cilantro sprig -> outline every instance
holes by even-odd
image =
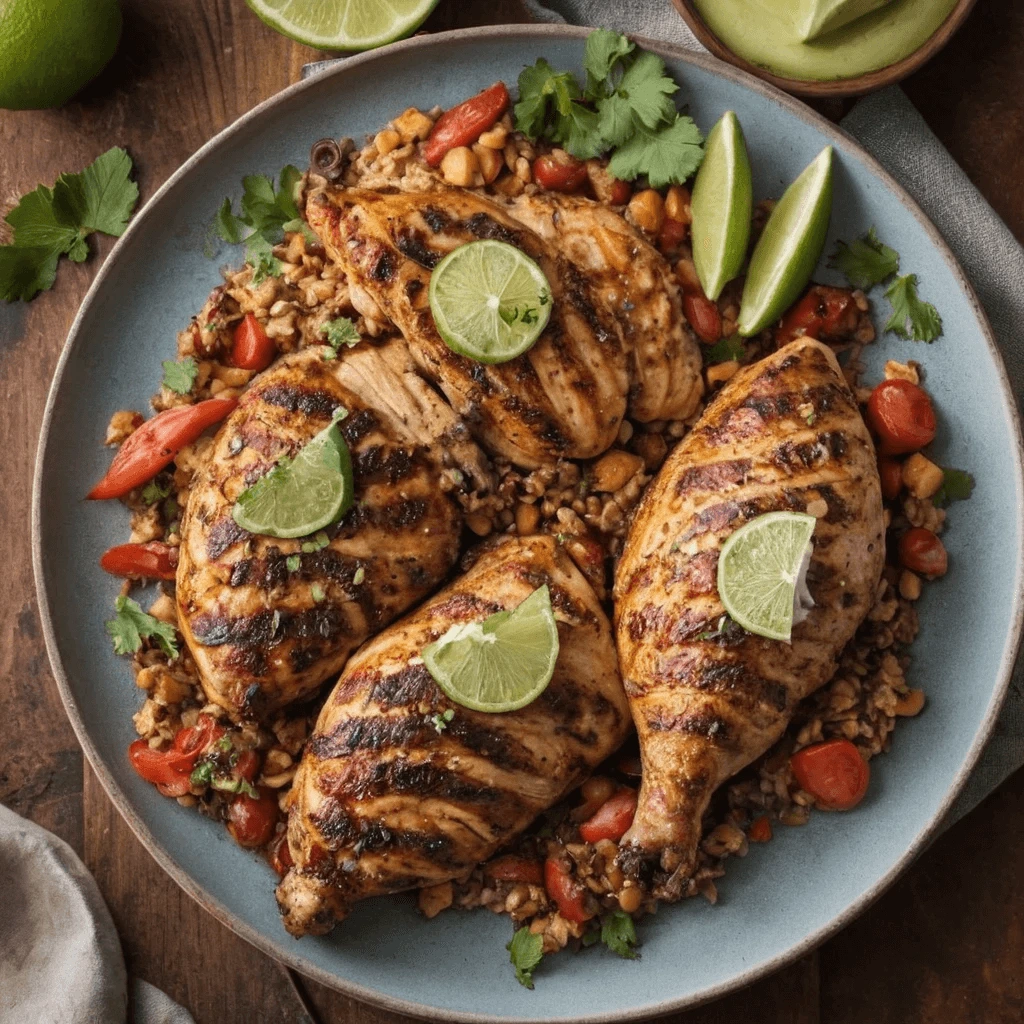
[[[325,337],[325,341],[336,353],[343,347],[353,347],[361,341],[361,337],[353,321],[347,317],[340,317],[323,323],[318,332]]]
[[[528,926],[523,926],[514,933],[513,937],[506,947],[510,955],[510,960],[515,970],[517,980],[525,987],[532,990],[534,988],[533,973],[543,958],[543,940],[540,934],[531,933]]]
[[[937,507],[945,507],[957,500],[968,500],[971,496],[975,483],[973,476],[969,472],[951,468],[943,469],[943,482],[939,489],[933,497],[933,505]]]
[[[942,333],[942,320],[935,307],[931,304],[920,299],[917,292],[917,276],[913,273],[896,278],[886,290],[885,295],[892,305],[892,314],[885,326],[885,330],[890,331],[905,339],[932,342]]]
[[[13,243],[0,247],[0,298],[8,302],[18,300],[28,301],[41,291],[51,288],[55,280],[59,258],[64,254],[75,262],[83,262],[90,252],[85,238],[94,231],[119,237],[124,231],[139,196],[138,186],[130,177],[133,163],[125,150],[115,146],[100,156],[79,174],[61,174],[51,189],[42,184],[24,197],[4,218],[13,229]]]
[[[143,611],[136,601],[120,595],[115,602],[116,616],[106,623],[106,631],[112,637],[115,654],[132,654],[138,651],[145,639],[154,639],[163,652],[172,660],[178,656],[178,647],[175,627],[154,617]]]
[[[840,270],[854,286],[863,290],[867,290],[899,271],[900,258],[898,253],[878,239],[873,226],[864,237],[853,240],[850,244],[839,240],[836,250],[827,262],[830,267]]]
[[[519,100],[514,108],[516,128],[533,140],[543,137],[557,143],[578,159],[589,159],[612,150],[609,172],[617,178],[631,181],[645,175],[652,187],[659,188],[672,183],[681,184],[695,172],[703,157],[703,137],[692,119],[678,112],[673,98],[679,87],[667,73],[663,60],[655,54],[638,49],[627,37],[601,28],[588,35],[584,59],[587,83],[582,87],[570,71],[557,71],[543,57],[519,75]]]
[[[162,385],[166,388],[178,394],[185,395],[191,392],[197,378],[199,369],[198,364],[194,358],[190,356],[178,361],[167,360],[162,362],[163,374]]]

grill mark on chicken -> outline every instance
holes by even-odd
[[[435,233],[440,233],[445,231],[451,224],[451,220],[445,212],[433,206],[427,206],[421,212],[423,219],[431,230]]]
[[[387,249],[383,249],[370,268],[370,277],[377,282],[386,283],[393,278],[398,265],[398,261],[393,252]]]
[[[720,747],[731,743],[733,739],[729,722],[721,716],[708,711],[698,711],[673,715],[655,714],[646,719],[647,727],[655,732],[676,732],[699,736],[715,746]]]
[[[384,850],[421,850],[433,858],[444,859],[448,858],[451,841],[447,836],[423,831],[394,829],[377,822],[348,814],[337,799],[327,799],[319,812],[311,816],[325,838],[335,843],[351,845],[356,855]]]
[[[261,390],[259,394],[259,400],[283,408],[292,413],[300,413],[305,416],[328,419],[342,406],[336,396],[326,391],[308,388],[292,384],[276,384]]]
[[[419,234],[412,229],[406,229],[399,232],[396,238],[396,246],[403,255],[429,270],[433,270],[442,259],[443,255],[428,248]]]
[[[689,593],[694,596],[714,593],[717,585],[717,569],[719,553],[715,550],[700,552],[684,560],[673,568],[668,578],[669,585],[681,584],[687,587]]]
[[[497,240],[522,249],[522,234],[506,226],[501,224],[492,217],[484,213],[478,213],[469,217],[465,222],[465,228],[478,239],[487,240]]]
[[[459,802],[495,805],[517,802],[512,794],[497,787],[481,784],[452,769],[426,761],[413,762],[403,756],[384,761],[347,761],[343,770],[338,772],[325,772],[318,781],[319,790],[328,795],[355,800],[414,793],[420,799],[436,797]]]
[[[231,547],[249,535],[247,531],[238,525],[233,518],[227,517],[217,522],[210,528],[206,545],[207,556],[212,560],[217,560]]]
[[[408,449],[379,445],[373,445],[357,450],[352,460],[354,476],[364,483],[384,481],[393,485],[410,476],[416,469],[413,455]]]
[[[685,681],[696,689],[706,693],[724,696],[737,707],[749,710],[765,704],[779,712],[785,711],[789,705],[788,691],[783,684],[765,678],[750,670],[746,665],[717,660],[708,656],[699,646],[691,645],[683,649],[680,654],[660,661],[657,683]]]
[[[429,509],[427,501],[419,499],[409,499],[385,507],[375,506],[354,506],[347,515],[345,521],[346,531],[353,533],[368,525],[387,530],[403,530],[416,525],[426,517]]]
[[[676,486],[676,494],[683,496],[695,491],[721,491],[732,485],[743,483],[753,464],[750,459],[737,459],[724,462],[689,467],[682,473]]]
[[[842,459],[847,449],[847,439],[841,431],[829,431],[818,435],[814,440],[799,442],[786,441],[775,448],[768,457],[770,462],[777,467],[787,469],[814,468],[830,460]]]

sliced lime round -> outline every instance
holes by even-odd
[[[816,523],[814,516],[779,510],[759,516],[733,533],[723,545],[718,561],[717,584],[720,598],[730,617],[748,631],[772,639],[790,642],[794,616],[794,601],[803,580],[811,550],[811,539]]]
[[[364,50],[383,45],[411,34],[430,14],[438,0],[246,0],[250,8],[267,24],[288,37],[315,48],[330,50]]]
[[[547,585],[536,590],[512,611],[500,611],[481,621],[455,624],[438,640],[425,648],[422,655],[426,667],[445,694],[453,701],[472,710],[488,712],[506,712],[521,708],[535,700],[546,688],[553,674],[559,651],[558,634]]]
[[[716,301],[725,285],[739,274],[744,261],[749,240],[753,198],[751,170],[742,129],[734,112],[728,110],[710,131],[705,144],[705,155],[695,180],[691,199],[693,257],[697,273],[706,296]]]
[[[796,299],[810,279],[824,247],[832,206],[832,146],[827,146],[787,189],[772,212],[752,255],[742,295],[738,326],[741,336],[753,336],[775,321]]]
[[[552,303],[551,287],[541,268],[520,250],[506,243],[492,240],[480,240],[460,246],[447,255],[432,272],[429,289],[429,302],[438,331],[448,346],[457,353],[483,363],[492,364],[507,362],[528,350],[542,333],[549,319]]]
[[[232,509],[233,518],[238,525],[252,533],[282,538],[296,538],[312,534],[339,520],[352,504],[354,488],[350,453],[335,421],[306,444],[294,458],[283,460],[239,496]]]

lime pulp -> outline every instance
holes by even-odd
[[[439,640],[424,648],[422,655],[426,667],[443,692],[453,701],[472,710],[497,713],[517,710],[532,702],[545,690],[553,674],[559,651],[558,631],[550,600],[549,588],[545,585],[537,589],[512,611],[500,611],[481,621],[454,624]]]
[[[758,516],[733,533],[723,545],[718,561],[717,584],[720,598],[730,617],[747,631],[775,640],[790,642],[794,615],[794,601],[809,552],[816,519],[808,514],[779,511]]]
[[[493,240],[481,240],[462,245],[448,254],[432,271],[429,289],[429,302],[438,332],[452,351],[482,363],[493,364],[506,362],[524,353],[535,343],[547,324],[552,306],[551,288],[541,268],[523,252],[509,244]]]

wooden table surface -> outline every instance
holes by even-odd
[[[286,972],[215,921],[165,876],[117,814],[84,761],[50,675],[36,608],[29,549],[30,479],[47,388],[72,318],[112,240],[101,239],[86,264],[62,263],[55,288],[30,303],[0,307],[0,465],[7,485],[0,495],[0,566],[0,690],[0,801],[62,836],[81,854],[98,882],[117,924],[130,971],[163,989],[189,1009],[199,1024],[244,1021],[302,1022],[310,1020]],[[1024,887],[1016,884],[1024,866],[1024,770],[940,838],[903,878],[854,924],[796,965],[713,1004],[671,1018],[679,1024],[706,1024],[744,1019],[755,1024],[949,1024],[1018,1022],[1024,1019]],[[111,145],[125,145],[135,161],[143,200],[149,197],[179,164],[217,131],[300,76],[302,64],[320,55],[265,28],[240,0],[125,0],[125,37],[112,65],[79,99],[58,112],[0,112],[0,207],[5,209],[41,181],[50,185],[61,171],[79,169]],[[947,50],[905,84],[908,92],[933,129],[1020,240],[1024,241],[1024,5],[1018,0],[982,0]],[[515,0],[442,0],[427,29],[525,20]],[[309,982],[300,983],[323,1022],[386,1024],[404,1019],[361,1004]]]

